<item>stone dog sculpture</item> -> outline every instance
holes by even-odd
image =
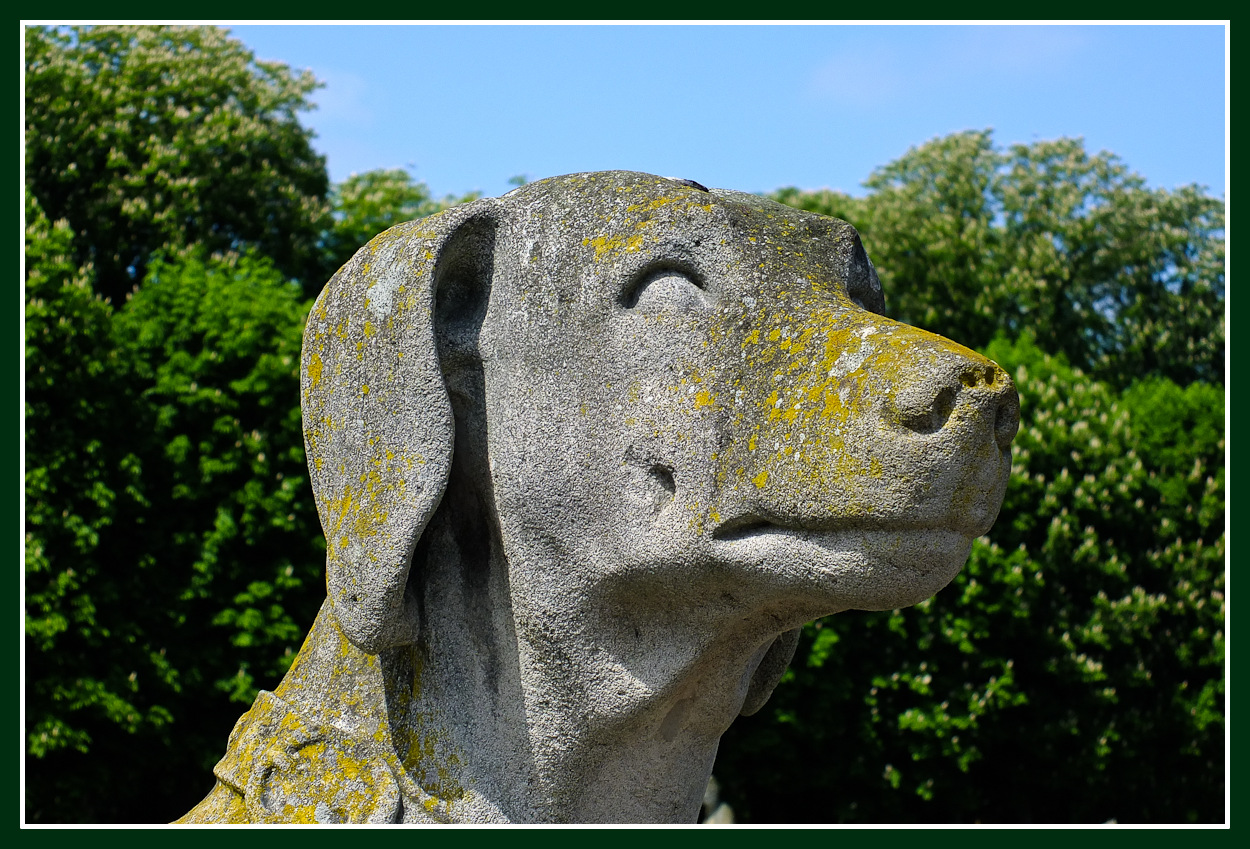
[[[327,599],[290,671],[274,692],[263,692],[233,730],[212,791],[182,822],[695,822],[721,735],[735,717],[761,708],[790,660],[802,622],[847,609],[890,609],[924,600],[949,583],[1000,510],[1018,418],[1017,391],[999,366],[952,341],[884,318],[881,285],[852,226],[753,196],[638,173],[606,172],[556,177],[395,227],[372,240],[326,286],[307,321],[302,354],[302,406],[310,475],[327,543]]]

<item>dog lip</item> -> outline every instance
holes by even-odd
[[[711,535],[714,539],[723,540],[734,540],[764,534],[783,529],[780,525],[766,519],[750,516],[744,516],[731,518],[720,523],[712,530]]]
[[[840,533],[873,532],[954,531],[959,529],[929,523],[901,520],[888,520],[859,517],[848,519],[814,521],[807,523],[797,521],[780,522],[759,516],[746,515],[727,519],[716,526],[711,532],[713,539],[726,542],[773,535],[794,536],[823,536]]]

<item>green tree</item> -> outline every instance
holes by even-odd
[[[142,287],[114,314],[62,252],[70,234],[64,222],[52,227],[35,210],[28,236],[26,467],[26,601],[27,821],[152,822],[178,817],[212,786],[210,770],[233,723],[255,695],[257,679],[271,686],[286,669],[323,596],[324,550],[305,469],[298,403],[299,350],[305,306],[299,291],[265,259],[234,255],[210,258],[197,249],[151,263]]]
[[[215,27],[96,26],[55,28],[31,27],[25,30],[25,139],[27,184],[51,221],[66,220],[73,236],[72,255],[77,265],[93,264],[95,289],[117,306],[141,279],[154,251],[198,244],[212,251],[258,249],[286,274],[317,288],[323,283],[317,240],[326,227],[328,183],[324,161],[311,147],[312,133],[297,121],[317,83],[309,72],[294,73],[285,65],[257,60],[246,47]]]
[[[117,518],[134,505],[141,470],[132,439],[109,440],[111,433],[126,435],[133,420],[123,400],[131,391],[110,333],[111,308],[92,290],[93,269],[78,266],[72,255],[72,234],[66,221],[49,222],[28,190],[26,194],[25,443],[26,530],[25,534],[27,695],[26,718],[30,752],[39,758],[62,749],[86,752],[92,737],[81,724],[65,720],[71,712],[91,713],[131,731],[146,718],[126,697],[130,691],[124,680],[103,684],[96,675],[83,682],[50,671],[58,644],[90,635],[95,626],[97,602],[82,590],[93,576],[98,555]],[[169,717],[158,710],[145,719],[159,725]]]
[[[150,260],[142,284],[116,311],[93,289],[94,267],[78,267],[69,222],[50,223],[28,188],[26,262],[26,599],[27,819],[31,821],[142,822],[179,817],[206,793],[230,728],[262,686],[273,687],[285,672],[324,597],[324,542],[307,478],[298,395],[299,349],[309,301],[267,258],[249,254],[210,255],[200,246]],[[352,251],[386,227],[474,197],[435,199],[403,171],[378,171],[351,178],[334,191],[335,225],[321,240]],[[149,753],[140,767],[129,755],[139,746]]]
[[[1029,331],[1043,350],[1064,354],[1074,366],[1122,388],[1140,375],[1157,374],[1183,384],[1196,380],[1222,384],[1224,371],[1223,203],[1194,186],[1154,191],[1110,153],[1087,154],[1080,139],[1059,139],[998,150],[989,131],[955,134],[928,142],[874,172],[865,183],[870,192],[862,199],[828,191],[781,190],[772,196],[786,204],[847,219],[858,227],[881,276],[892,316],[974,346],[983,346],[1000,333],[1012,338]]]

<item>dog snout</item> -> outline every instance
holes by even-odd
[[[1010,469],[1010,447],[1019,425],[1019,398],[1010,376],[991,360],[944,337],[871,314],[830,308],[789,324],[784,318],[743,330],[741,368],[727,380],[732,392],[711,393],[734,402],[723,413],[728,429],[716,452],[720,485],[716,513],[740,523],[755,521],[815,530],[834,527],[902,525],[951,529],[975,537],[993,524]]]

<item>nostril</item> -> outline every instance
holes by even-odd
[[[1013,386],[1000,400],[995,411],[994,436],[997,444],[1004,451],[1008,450],[1018,431],[1020,418],[1019,396]]]
[[[987,387],[994,387],[998,378],[998,369],[991,365],[986,367],[971,366],[960,372],[959,379],[963,386],[970,389],[982,384]]]

